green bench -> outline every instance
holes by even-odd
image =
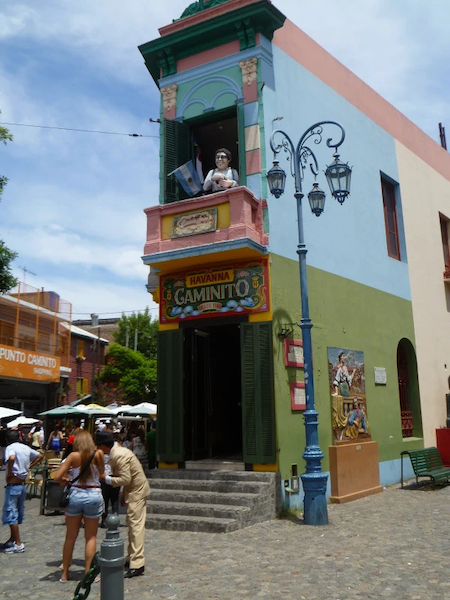
[[[448,482],[450,478],[450,468],[444,466],[439,451],[436,447],[431,447],[422,449],[405,451],[401,452],[401,486],[403,489],[403,459],[404,455],[409,455],[416,479],[416,483],[418,483],[418,477],[428,477],[435,484]]]

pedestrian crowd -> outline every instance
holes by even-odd
[[[77,423],[64,433],[56,423],[45,443],[44,427],[41,421],[27,433],[23,430],[9,430],[4,426],[0,428],[0,469],[6,470],[6,487],[2,518],[2,524],[9,527],[9,538],[3,545],[3,552],[9,554],[24,553],[25,547],[20,537],[19,526],[23,522],[26,493],[26,479],[31,469],[43,460],[45,450],[53,452],[54,456],[62,459],[53,479],[63,487],[68,500],[65,509],[66,534],[63,546],[60,583],[65,583],[69,580],[73,551],[80,529],[84,526],[85,548],[85,572],[89,570],[96,551],[98,527],[106,527],[106,519],[111,508],[112,514],[118,514],[120,505],[127,507],[128,544],[124,576],[130,578],[142,575],[145,569],[144,544],[146,513],[146,502],[150,489],[145,470],[156,468],[156,422],[152,423],[147,434],[144,427],[133,421],[126,431],[118,424],[113,430],[109,421],[98,421],[93,435]]]

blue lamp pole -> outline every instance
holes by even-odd
[[[326,498],[327,475],[322,472],[321,462],[323,457],[318,438],[318,413],[315,408],[312,356],[312,347],[311,330],[313,326],[309,314],[306,254],[307,250],[305,244],[302,211],[302,184],[305,169],[309,166],[315,179],[319,171],[318,162],[308,143],[321,144],[324,126],[334,126],[338,128],[340,136],[335,143],[331,137],[326,140],[326,145],[330,148],[334,148],[334,161],[325,171],[331,193],[341,205],[350,193],[351,168],[339,160],[337,149],[345,140],[345,132],[341,124],[331,121],[322,121],[308,128],[302,136],[296,147],[288,135],[283,130],[277,130],[272,133],[270,145],[275,157],[282,150],[287,153],[295,183],[295,195],[297,206],[298,230],[298,247],[302,317],[300,325],[302,333],[304,356],[304,372],[306,399],[306,409],[304,413],[304,419],[306,435],[306,447],[302,457],[306,463],[306,472],[301,476],[304,492],[304,522],[309,525],[328,525],[328,518]],[[278,199],[284,191],[286,174],[279,166],[278,161],[274,161],[273,167],[267,174],[270,192]],[[325,194],[315,181],[308,197],[311,209],[317,217],[324,211]]]

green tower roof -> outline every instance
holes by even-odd
[[[230,0],[203,0],[190,5],[184,12],[181,18],[165,29],[175,29],[157,39],[139,46],[139,50],[143,56],[147,67],[156,83],[162,77],[175,74],[177,61],[232,41],[239,40],[241,51],[256,46],[256,34],[261,33],[271,41],[274,31],[281,28],[286,18],[269,0],[261,0],[253,2],[211,18],[190,24],[187,18],[205,10],[230,2]],[[186,26],[177,28],[175,24],[180,23],[181,19],[186,19]]]
[[[185,18],[198,13],[209,8],[225,3],[230,0],[199,0],[191,4],[185,9],[180,18],[181,19]]]

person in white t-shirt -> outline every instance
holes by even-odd
[[[26,491],[25,480],[28,474],[29,469],[42,461],[43,457],[35,450],[27,446],[19,441],[19,431],[8,431],[7,436],[9,444],[6,448],[5,453],[5,460],[7,467],[5,496],[2,517],[2,524],[10,526],[10,538],[3,546],[3,553],[23,553],[25,549],[24,545],[21,541],[19,531],[19,525],[23,522]]]

